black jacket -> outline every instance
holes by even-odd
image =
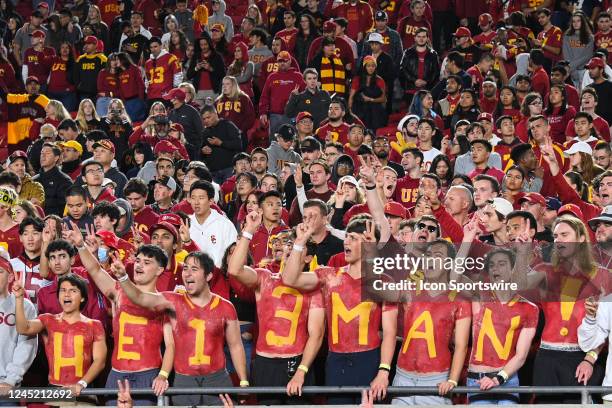
[[[318,128],[321,121],[328,117],[328,110],[331,99],[328,92],[320,89],[317,90],[314,94],[307,89],[304,90],[296,95],[292,94],[291,95],[285,107],[285,115],[291,118],[295,118],[297,114],[303,111],[309,112],[312,116],[314,127],[314,129]]]
[[[208,58],[210,64],[212,69],[210,73],[210,81],[215,94],[219,94],[221,91],[222,80],[225,75],[225,65],[223,59],[220,54],[213,50]],[[198,62],[191,58],[186,75],[187,79],[192,82],[197,92],[199,88],[200,72],[195,69]]]
[[[203,132],[203,146],[210,146],[213,152],[209,155],[202,155],[203,160],[211,171],[216,171],[233,167],[233,156],[242,150],[241,132],[232,122],[221,118],[218,123],[213,127],[205,128]],[[209,144],[207,139],[217,136],[223,143],[219,146],[214,146]]]
[[[196,108],[188,104],[184,104],[178,108],[170,110],[168,117],[171,122],[181,124],[184,129],[184,133],[187,143],[195,146],[199,148],[202,146],[202,133],[203,129],[202,120]]]
[[[115,167],[111,167],[105,174],[104,176],[109,179],[116,183],[115,193],[114,195],[118,198],[124,198],[123,190],[126,184],[127,184],[127,180],[126,176]]]
[[[36,181],[42,184],[45,192],[45,199],[44,208],[45,214],[49,215],[53,214],[61,217],[63,215],[66,203],[66,192],[73,183],[70,177],[56,167],[46,172],[42,168],[37,175],[33,177],[33,181]]]
[[[419,63],[418,54],[416,50],[416,45],[404,51],[401,61],[399,76],[401,85],[405,91],[416,89],[415,82],[418,78],[418,73]],[[435,50],[429,48],[425,55],[424,68],[424,78],[427,82],[425,89],[431,89],[438,81],[440,70],[440,64],[438,56]]]

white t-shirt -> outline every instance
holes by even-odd
[[[221,267],[222,259],[227,248],[237,240],[237,232],[232,222],[227,218],[212,208],[210,214],[203,224],[199,224],[196,218],[195,214],[190,215],[190,235],[193,241],[199,246],[200,250],[207,253],[213,260],[216,267]]]

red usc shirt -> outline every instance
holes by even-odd
[[[160,347],[163,340],[162,328],[164,315],[135,305],[129,300],[118,283],[116,283],[117,298],[113,306],[113,329],[114,345],[112,359],[112,368],[118,371],[129,372],[138,372],[160,367],[162,359]]]
[[[549,264],[539,264],[533,269],[545,273],[548,298],[542,299],[541,306],[544,313],[545,323],[541,340],[542,344],[560,345],[559,344],[578,346],[577,329],[585,315],[584,301],[587,297],[610,293],[610,284],[609,271],[598,267],[587,275],[581,273],[570,275]]]
[[[383,308],[392,307],[369,301],[361,301],[361,279],[353,279],[348,272],[348,267],[338,268],[321,267],[314,271],[319,278],[326,311],[328,342],[329,350],[338,353],[352,353],[372,350],[380,346],[381,340],[379,333],[381,326]]]
[[[432,298],[425,294],[403,305],[403,315],[404,341],[399,354],[397,366],[406,371],[422,373],[434,373],[445,372],[450,369],[452,357],[451,349],[456,321],[471,317],[471,305],[468,301],[456,299],[454,293],[445,293]]]
[[[35,76],[41,84],[47,84],[52,62],[52,59],[55,55],[55,49],[48,47],[43,47],[42,51],[37,51],[31,47],[25,50],[23,62],[28,67],[28,76]]]
[[[537,327],[539,312],[537,305],[517,296],[508,303],[502,303],[498,301],[490,301],[482,303],[473,303],[472,308],[473,312],[472,331],[472,347],[470,359],[470,365],[485,366],[496,368],[503,367],[516,353],[516,345],[522,329]]]
[[[250,251],[255,265],[259,263],[262,259],[271,255],[271,247],[269,244],[270,237],[290,228],[283,223],[274,227],[269,232],[262,223],[256,232],[254,233],[249,245]]]
[[[612,64],[612,30],[607,33],[604,33],[600,31],[596,32],[594,37],[595,47],[596,49],[601,48],[608,50],[608,54],[607,61],[608,64]]]
[[[71,324],[63,320],[60,315],[42,314],[37,318],[44,324],[46,333],[42,335],[49,368],[48,380],[51,385],[60,386],[68,386],[76,384],[85,374],[93,362],[93,343],[104,339],[104,330],[102,325],[99,321],[86,318],[78,322]]]
[[[551,47],[555,47],[561,49],[562,45],[562,38],[563,34],[560,28],[556,26],[552,26],[549,30],[540,32],[537,37],[538,40],[542,41],[542,48],[547,45]],[[553,62],[553,64],[561,59],[561,53],[558,55],[556,55],[547,50],[542,49],[544,56],[549,59]]]
[[[323,143],[329,141],[338,142],[344,145],[348,142],[348,135],[350,126],[344,122],[339,126],[335,127],[328,123],[318,128],[315,132],[316,137]]]
[[[19,239],[19,225],[15,224],[14,226],[5,231],[0,230],[0,247],[2,247],[8,251],[11,258],[15,258],[22,254],[23,250],[22,244]]]
[[[139,212],[134,215],[134,223],[139,232],[148,233],[151,226],[155,225],[158,221],[159,215],[153,211],[149,205],[145,205]]]
[[[418,195],[418,188],[420,179],[414,179],[407,175],[402,178],[398,179],[396,187],[394,194],[393,200],[399,202],[404,205],[407,209],[411,209],[415,206]]]
[[[431,28],[431,24],[424,18],[418,21],[411,15],[401,19],[399,22],[397,31],[401,38],[403,49],[407,49],[413,46],[415,42],[414,39],[416,32],[416,30],[423,27],[427,29],[430,34],[432,32]]]
[[[60,56],[55,56],[51,61],[51,66],[50,70],[49,79],[48,91],[57,92],[75,92],[75,86],[69,81],[67,67],[68,62],[63,60]]]
[[[158,99],[173,88],[174,75],[181,72],[181,64],[177,57],[172,54],[166,53],[155,59],[151,58],[145,62],[145,72],[148,85],[147,92],[147,99]]]
[[[194,305],[185,293],[164,292],[163,296],[175,306],[176,318],[172,319],[173,333],[175,339],[180,339],[181,346],[176,348],[174,360],[174,369],[178,374],[192,376],[200,376],[209,374],[225,368],[225,354],[223,349],[225,342],[225,330],[228,322],[237,320],[237,315],[234,306],[228,301],[213,293],[211,300],[206,306],[202,307]]]
[[[310,309],[323,308],[320,290],[308,293],[303,293],[295,289],[283,285],[280,274],[257,268],[259,295],[256,301],[259,325],[259,334],[256,346],[256,352],[276,356],[294,356],[302,354],[308,338],[308,314]]]
[[[287,51],[292,52],[294,51],[296,40],[296,36],[298,32],[298,29],[294,27],[295,28],[287,28],[280,31],[274,36],[280,38],[281,38],[287,46]]]

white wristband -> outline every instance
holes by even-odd
[[[250,241],[251,240],[253,239],[253,234],[250,233],[246,231],[242,231],[242,237]]]
[[[88,383],[85,381],[81,379],[76,383],[82,386],[82,388],[86,388],[88,387]]]
[[[119,283],[120,282],[124,282],[128,280],[129,278],[127,274],[127,273],[124,275],[123,275],[117,279]]]
[[[294,244],[293,247],[293,251],[300,252],[302,252],[304,250],[304,246],[298,244]]]

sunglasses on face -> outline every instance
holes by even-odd
[[[433,233],[438,231],[438,226],[428,225],[424,223],[418,223],[416,227],[420,230],[428,229],[426,230],[430,233]]]

